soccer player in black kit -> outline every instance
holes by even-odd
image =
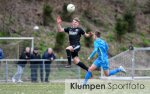
[[[79,18],[74,18],[72,21],[71,25],[73,26],[65,28],[64,27],[63,29],[61,25],[62,21],[59,15],[57,18],[58,31],[60,32],[64,32],[68,33],[69,37],[69,40],[70,44],[66,49],[67,56],[68,60],[68,65],[66,67],[70,68],[71,66],[71,58],[73,58],[74,64],[78,65],[79,66],[85,70],[88,71],[88,67],[83,63],[81,62],[78,56],[78,52],[80,51],[80,46],[81,48],[80,43],[80,39],[81,35],[84,35],[85,37],[89,37],[93,34],[92,33],[88,34],[84,32],[82,28],[79,27],[80,23],[79,25],[80,21]]]

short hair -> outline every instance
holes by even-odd
[[[30,47],[26,47],[25,50],[26,53],[29,49],[29,53],[31,51]]]
[[[50,50],[53,52],[53,49],[52,48],[48,48],[47,51]]]
[[[26,49],[32,50],[29,48],[31,47],[26,47],[25,50],[26,52]]]
[[[101,33],[98,31],[96,31],[95,34],[97,37],[101,37]]]
[[[76,18],[72,19],[78,22],[80,22],[80,19],[78,17],[74,17]]]

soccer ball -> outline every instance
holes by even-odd
[[[75,11],[75,5],[73,4],[68,4],[67,7],[67,11],[70,12],[70,13]]]

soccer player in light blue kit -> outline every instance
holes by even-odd
[[[126,71],[121,65],[120,67],[113,70],[109,70],[109,65],[108,56],[107,51],[108,53],[108,46],[106,42],[100,38],[101,34],[101,33],[97,31],[97,33],[96,31],[93,37],[94,39],[94,49],[93,51],[88,58],[88,60],[92,59],[96,53],[98,53],[98,57],[89,68],[85,76],[84,84],[86,84],[89,78],[91,78],[92,74],[92,71],[96,70],[98,68],[102,67],[104,71],[105,76],[109,76],[114,75],[119,72],[123,72],[126,73]]]

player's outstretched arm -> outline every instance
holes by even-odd
[[[57,17],[57,22],[58,32],[64,32],[64,27],[63,29],[61,25],[62,21],[60,16]]]
[[[92,59],[99,49],[100,49],[98,44],[95,42],[94,43],[94,49],[91,54],[90,53],[89,59]]]
[[[90,37],[94,34],[91,32],[87,33],[85,33],[85,37]]]
[[[94,48],[93,52],[92,52],[88,58],[88,59],[92,59],[97,52],[98,48]]]

